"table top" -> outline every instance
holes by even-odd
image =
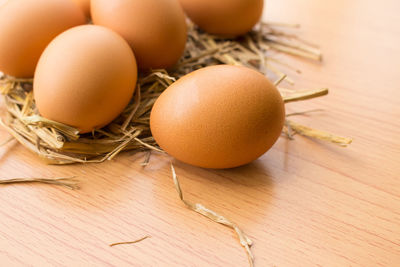
[[[354,138],[353,144],[346,148],[297,136],[292,142],[282,137],[268,153],[249,165],[231,170],[209,170],[192,167],[179,162],[174,163],[186,198],[193,202],[198,202],[234,221],[252,238],[256,266],[400,266],[400,260],[400,61],[400,2],[396,0],[377,1],[373,0],[331,1],[307,0],[269,0],[265,10],[267,20],[302,24],[297,34],[322,46],[324,61],[320,63],[283,56],[284,60],[302,70],[302,74],[289,73],[296,83],[296,88],[330,88],[330,94],[325,97],[287,105],[288,112],[318,109],[324,110],[292,119],[306,125]],[[248,266],[246,255],[231,230],[185,208],[174,189],[168,156],[152,155],[148,167],[140,167],[144,155],[125,153],[112,161],[99,164],[64,166],[48,166],[19,144],[12,142],[0,148],[0,178],[78,176],[82,189],[74,191],[56,186],[37,184],[0,186],[0,262],[5,266],[31,264],[39,266],[59,265],[172,266]],[[147,235],[152,236],[140,243],[110,247],[110,243],[135,240]],[[8,137],[4,130],[0,130],[0,141]]]

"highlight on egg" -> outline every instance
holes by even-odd
[[[227,65],[217,65],[195,71],[183,77],[166,89],[160,96],[155,103],[150,115],[150,126],[152,134],[159,146],[169,154],[181,161],[196,166],[208,168],[231,168],[246,164],[258,158],[271,148],[280,135],[284,124],[285,116],[284,102],[279,92],[271,82],[262,74],[250,68]]]
[[[260,21],[262,15],[264,0],[179,0],[185,12],[190,19],[203,30],[209,33],[219,35],[226,37],[233,37],[247,33]]]
[[[20,78],[29,78],[33,77],[34,71],[41,54],[54,37],[68,29],[85,23],[87,21],[78,6],[70,0],[9,0],[0,6],[0,70],[8,75]]]
[[[130,101],[134,92],[137,79],[137,69],[135,57],[128,43],[120,36],[111,30],[100,26],[90,25],[76,27],[66,31],[55,38],[45,50],[40,58],[35,74],[33,88],[35,102],[41,116],[51,120],[75,127],[83,134],[107,125],[121,113]]]
[[[179,60],[183,53],[185,48],[187,36],[187,27],[184,13],[178,1],[176,0],[109,0],[91,0],[91,13],[94,24],[107,27],[118,33],[126,39],[132,48],[136,56],[139,68],[143,69],[156,68],[167,68],[172,66]]]
[[[0,7],[5,4],[8,0],[0,0]]]

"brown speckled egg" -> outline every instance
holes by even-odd
[[[197,25],[202,29],[209,33],[223,36],[232,37],[244,34],[252,29],[261,18],[262,14],[264,0],[179,0],[187,16]]]
[[[90,0],[71,0],[74,2],[80,7],[83,12],[84,12],[85,16],[89,18],[90,16]]]
[[[125,40],[114,32],[101,26],[87,25],[73,28],[63,33],[54,39],[45,50],[40,59],[35,73],[33,89],[36,104],[41,115],[46,118],[78,128],[82,134],[104,126],[109,123],[120,114],[129,102],[134,92],[137,79],[137,68],[134,54]]]
[[[29,78],[33,76],[37,62],[42,52],[52,39],[62,32],[72,27],[83,24],[86,22],[83,14],[79,8],[69,0],[10,0],[0,7],[0,70],[11,76]]]
[[[143,69],[154,68],[168,68],[175,64],[180,58],[184,51],[187,35],[187,30],[184,12],[183,11],[177,0],[92,0],[91,5],[91,11],[94,24],[105,26],[115,31],[125,38],[131,46],[136,56],[139,68]]]
[[[244,67],[225,65],[219,65],[204,68],[193,72],[183,77],[166,89],[156,102],[151,112],[150,123],[152,134],[161,148],[174,157],[188,164],[208,168],[231,168],[246,164],[256,159],[270,149],[280,135],[284,123],[285,115],[284,103],[279,92],[265,76],[254,70]]]

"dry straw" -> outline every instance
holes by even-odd
[[[108,246],[112,247],[120,245],[126,245],[138,243],[145,240],[146,239],[152,237],[148,235],[147,235],[143,237],[134,241],[123,242],[119,242],[111,244]]]
[[[136,92],[130,104],[118,118],[105,128],[94,130],[91,134],[79,135],[78,129],[40,117],[34,103],[32,88],[32,79],[19,79],[3,76],[0,81],[0,92],[4,95],[5,103],[8,112],[4,118],[0,119],[0,123],[16,140],[51,164],[63,164],[97,162],[101,162],[112,159],[122,151],[129,150],[139,151],[152,150],[162,152],[151,135],[149,127],[149,118],[151,109],[158,96],[177,79],[186,74],[202,67],[219,64],[242,65],[279,77],[277,84],[283,81],[292,82],[277,66],[281,65],[287,68],[284,63],[270,56],[268,52],[279,51],[310,59],[321,60],[321,54],[319,50],[291,34],[276,29],[280,27],[293,25],[269,24],[262,23],[251,33],[238,39],[225,39],[207,34],[190,25],[187,48],[183,58],[171,72],[164,70],[154,70],[140,75]],[[343,138],[322,132],[288,121],[284,130],[285,133],[292,132],[318,139],[327,140],[344,146],[350,143],[351,139]],[[296,91],[279,88],[284,98],[285,103],[309,99],[327,94],[329,89],[321,89],[302,91]]]
[[[32,80],[26,79],[18,79],[4,76],[0,78],[0,93],[3,94],[7,111],[6,116],[0,119],[0,124],[21,144],[51,164],[92,163],[101,162],[112,159],[121,152],[128,150],[140,152],[148,151],[142,166],[146,166],[149,162],[151,151],[163,152],[157,145],[151,134],[149,124],[150,112],[158,96],[171,84],[184,75],[197,69],[212,65],[225,64],[246,66],[257,70],[268,76],[272,75],[278,78],[275,84],[280,91],[286,103],[314,98],[328,94],[328,88],[299,91],[278,87],[284,81],[293,85],[293,80],[280,70],[280,66],[300,73],[301,71],[273,57],[274,52],[281,52],[311,60],[321,61],[322,55],[318,48],[290,33],[291,30],[278,30],[284,28],[295,28],[299,26],[279,23],[261,23],[256,29],[244,36],[237,39],[225,39],[207,34],[190,25],[187,46],[184,56],[173,70],[168,71],[164,70],[154,70],[140,74],[136,92],[131,102],[120,116],[105,128],[94,130],[91,134],[79,135],[78,129],[43,118],[39,115],[34,102],[32,90]],[[205,216],[214,221],[232,228],[236,233],[241,244],[246,250],[251,267],[255,262],[250,249],[252,242],[236,224],[200,204],[193,204],[185,200],[174,168],[171,166],[175,186],[180,198],[187,207]],[[345,147],[353,141],[349,138],[345,138],[299,124],[287,119],[283,131],[290,140],[296,133],[308,137],[328,141]],[[0,181],[0,183],[38,182],[61,185],[76,189],[76,184],[63,178],[55,179],[35,179],[14,179]],[[136,243],[145,240],[147,236],[136,241],[111,244],[111,246]],[[291,113],[287,116],[301,115],[309,112]]]
[[[178,194],[180,199],[186,206],[188,208],[208,218],[213,221],[226,226],[234,230],[238,238],[241,245],[245,248],[248,258],[250,266],[254,266],[254,257],[250,249],[253,243],[251,239],[241,230],[241,228],[230,220],[223,216],[209,209],[201,204],[197,203],[194,204],[184,199],[182,190],[173,164],[171,164],[171,168],[173,180]]]
[[[39,183],[56,185],[61,186],[74,190],[79,189],[78,183],[79,182],[74,179],[76,177],[63,177],[59,178],[22,178],[4,179],[0,179],[0,185],[12,184],[25,183]]]

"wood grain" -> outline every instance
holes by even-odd
[[[289,112],[321,108],[325,110],[292,119],[310,126],[354,138],[353,144],[347,149],[297,136],[291,142],[282,137],[269,152],[252,164],[231,170],[205,170],[174,162],[186,199],[199,202],[233,220],[253,239],[257,266],[400,266],[400,58],[400,2],[396,0],[378,1],[374,0],[330,1],[308,0],[269,0],[266,6],[266,20],[300,23],[302,27],[299,32],[303,38],[320,44],[324,54],[324,61],[320,64],[281,55],[278,57],[303,70],[301,75],[289,71],[298,88],[330,88],[330,95],[319,99],[286,105]],[[44,177],[79,176],[82,190],[73,191],[60,187],[34,184],[0,186],[0,266],[129,266],[247,266],[247,258],[230,229],[214,223],[199,215],[186,209],[179,199],[173,186],[168,157],[154,154],[147,168],[139,166],[144,156],[127,153],[111,162],[96,165],[48,166],[18,144],[13,142],[0,149],[0,178],[40,176]],[[146,235],[152,236],[137,244],[109,247],[111,243],[136,240]],[[0,141],[9,137],[0,129]]]

